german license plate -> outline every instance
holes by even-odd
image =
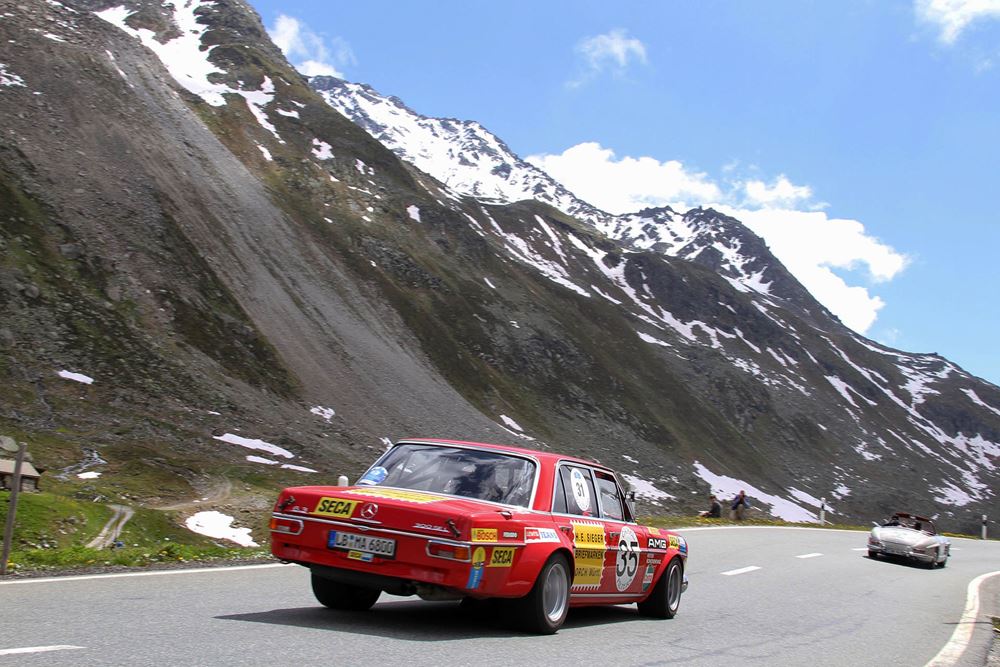
[[[338,531],[330,531],[328,538],[328,548],[353,552],[360,552],[373,554],[383,558],[394,558],[396,543],[395,539],[378,537]]]

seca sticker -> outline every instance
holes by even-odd
[[[508,568],[512,566],[514,551],[516,550],[512,547],[498,547],[493,549],[491,559],[487,566],[488,567],[493,567]]]
[[[616,561],[616,586],[619,591],[624,591],[631,585],[638,570],[640,553],[639,542],[634,531],[627,526],[623,526],[618,541],[618,549]]]
[[[318,503],[313,513],[319,515],[346,518],[352,515],[355,507],[359,504],[359,501],[353,501],[329,497],[322,497]]]
[[[581,470],[574,468],[571,472],[571,483],[574,500],[579,509],[584,512],[589,512],[591,507],[591,497],[589,484]]]

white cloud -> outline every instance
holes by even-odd
[[[557,155],[530,155],[526,160],[543,170],[586,201],[604,210],[614,213],[634,212],[643,208],[690,202],[697,204],[718,200],[721,195],[719,188],[702,173],[687,170],[680,162],[674,160],[662,162],[650,157],[616,159],[614,152],[595,142],[587,142],[572,147]]]
[[[604,71],[609,70],[618,75],[624,74],[631,62],[646,63],[646,46],[638,39],[629,37],[624,29],[613,29],[607,33],[585,38],[575,48],[576,53],[584,59],[585,73],[578,79],[570,82],[569,86],[579,86]]]
[[[774,254],[811,294],[853,330],[864,333],[869,330],[885,303],[880,297],[871,295],[866,287],[851,284],[833,270],[864,269],[869,279],[877,283],[889,281],[898,275],[908,264],[909,258],[868,234],[862,223],[849,219],[831,218],[824,212],[773,208],[747,209],[718,204],[715,208],[738,219],[765,240]]]
[[[749,180],[741,183],[748,203],[752,206],[777,207],[793,207],[812,198],[812,190],[807,186],[798,186],[793,184],[783,173],[775,179],[774,183],[770,185],[760,180]]]
[[[348,43],[339,37],[329,38],[329,43],[320,35],[311,30],[296,18],[282,14],[277,17],[275,24],[267,30],[272,40],[299,71],[306,76],[326,75],[344,78],[339,68],[356,64],[356,59]]]
[[[920,20],[937,26],[940,30],[939,39],[946,44],[953,44],[964,30],[973,22],[983,19],[1000,19],[1000,0],[915,0],[914,7],[916,15]]]
[[[830,217],[814,199],[810,186],[796,184],[783,174],[771,180],[756,178],[736,178],[739,164],[731,161],[724,171],[729,179],[723,188],[704,173],[691,170],[679,161],[662,161],[649,157],[616,157],[614,152],[593,141],[570,147],[561,154],[529,156],[527,160],[553,177],[581,198],[606,211],[619,214],[635,212],[643,208],[669,205],[680,212],[697,205],[709,206],[738,219],[763,238],[777,258],[825,306],[851,328],[863,334],[870,329],[885,302],[866,287],[849,283],[861,281],[877,283],[893,280],[907,266],[909,258],[870,235],[860,221]],[[837,273],[861,271],[863,276],[844,277]]]

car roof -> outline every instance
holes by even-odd
[[[464,447],[487,449],[501,452],[517,454],[532,457],[542,462],[555,463],[559,461],[565,461],[598,468],[610,472],[614,472],[611,468],[592,460],[577,457],[507,445],[435,438],[407,438],[397,441],[395,445],[407,443],[453,445]]]

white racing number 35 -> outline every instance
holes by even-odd
[[[632,584],[638,570],[640,550],[638,539],[634,531],[629,526],[623,526],[618,541],[618,549],[616,561],[616,586],[619,591],[624,591]]]

